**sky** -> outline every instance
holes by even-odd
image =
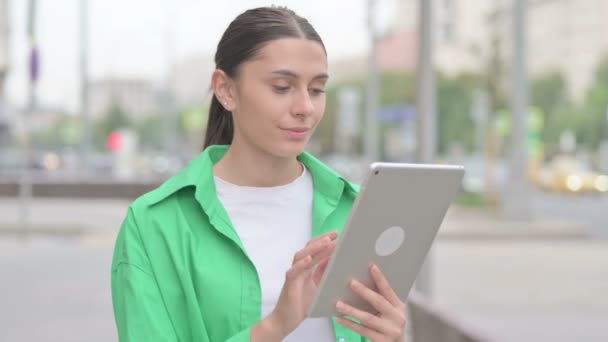
[[[226,0],[222,1],[182,0],[88,0],[88,71],[90,79],[109,77],[144,77],[154,79],[161,79],[172,62],[179,61],[189,56],[201,55],[212,56],[223,32],[234,17],[248,8],[273,4],[286,5],[309,20],[323,38],[330,60],[341,57],[366,54],[369,44],[366,12],[367,0],[296,0],[288,1]],[[63,108],[72,113],[78,111],[80,36],[80,0],[38,0],[36,27],[41,63],[37,94],[40,103],[50,107]],[[26,30],[27,0],[10,0],[9,74],[7,82],[7,95],[10,102],[19,107],[25,103],[28,95],[28,64],[29,44]],[[377,0],[379,4],[377,14],[381,30],[391,19],[395,9],[397,0]]]

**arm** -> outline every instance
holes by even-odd
[[[113,306],[119,341],[125,342],[136,341],[179,341],[176,332],[167,311],[155,278],[150,270],[149,262],[140,239],[138,227],[132,210],[130,209],[123,223],[116,242],[112,267],[111,281]]]

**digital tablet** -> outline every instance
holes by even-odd
[[[308,317],[329,317],[338,315],[335,307],[336,301],[341,300],[360,309],[375,313],[373,308],[352,291],[347,284],[352,279],[356,279],[375,290],[369,271],[369,263],[376,263],[387,278],[402,301],[406,302],[407,297],[450,205],[460,190],[464,171],[463,166],[389,163],[373,163],[367,173],[366,178],[355,201],[346,224],[337,242],[336,248],[324,274],[308,311]]]

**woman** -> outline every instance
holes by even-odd
[[[339,312],[355,319],[306,319],[306,312],[334,247],[338,232],[345,223],[357,192],[356,188],[303,150],[325,110],[325,84],[328,78],[326,52],[320,37],[306,20],[286,8],[266,7],[245,11],[230,24],[219,43],[215,57],[216,69],[212,76],[213,97],[210,109],[204,152],[181,171],[157,189],[139,198],[131,205],[116,242],[112,268],[112,288],[115,317],[121,341],[360,341],[366,338],[376,341],[396,341],[402,339],[405,323],[405,308],[377,267],[370,268],[378,293],[354,281],[353,290],[372,304],[378,312],[373,314],[360,311],[344,303],[336,304]]]

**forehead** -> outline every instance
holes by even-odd
[[[324,49],[321,44],[315,41],[303,38],[285,38],[268,42],[259,50],[256,57],[243,66],[251,72],[267,73],[271,73],[276,70],[289,70],[303,77],[313,77],[319,74],[327,72],[327,60]]]

